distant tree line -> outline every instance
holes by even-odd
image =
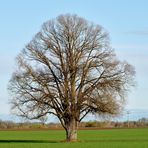
[[[142,118],[136,121],[123,121],[125,122],[117,121],[102,121],[100,122],[96,121],[82,122],[80,125],[80,127],[90,127],[105,128],[135,128],[148,127],[148,118]]]
[[[88,128],[148,128],[148,118],[142,118],[136,121],[126,121],[122,122],[112,121],[95,121],[81,122],[80,126],[79,124],[79,129]],[[24,122],[16,123],[12,121],[4,121],[0,120],[0,129],[3,130],[7,130],[11,129],[21,130],[28,130],[45,129],[63,129],[62,125],[59,123],[55,123],[49,122],[51,123],[39,122]]]
[[[52,128],[54,129],[58,127],[59,128],[61,128],[61,125],[57,123],[51,123],[37,122],[27,122],[29,121],[17,123],[12,121],[4,121],[0,120],[0,129],[5,129],[3,130],[8,129],[19,129],[17,130],[21,129],[19,130],[24,129],[43,129]]]

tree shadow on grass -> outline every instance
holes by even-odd
[[[79,142],[77,143],[88,143],[99,142],[103,143],[101,142],[109,142],[107,143],[116,142],[148,142],[148,139],[109,139],[105,140],[79,140],[75,143]],[[64,143],[67,141],[65,140],[21,140],[17,139],[19,140],[0,140],[0,143]],[[72,141],[71,143],[73,143]]]
[[[58,140],[21,140],[17,139],[19,140],[0,140],[0,143],[61,143],[65,141],[60,140],[62,141]]]

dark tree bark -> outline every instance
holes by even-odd
[[[78,123],[90,113],[102,115],[117,115],[121,110],[124,103],[124,97],[129,89],[133,84],[133,80],[135,72],[133,67],[126,62],[119,61],[109,44],[109,40],[108,35],[101,26],[92,24],[81,18],[75,15],[62,15],[53,20],[44,23],[41,30],[22,51],[17,58],[18,69],[14,72],[9,84],[9,90],[13,93],[13,97],[11,101],[13,110],[19,115],[31,119],[38,119],[50,114],[56,115],[60,121],[66,132],[66,137],[67,141],[77,141],[77,131]]]

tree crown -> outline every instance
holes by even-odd
[[[11,101],[14,110],[20,115],[32,119],[39,118],[48,114],[53,114],[59,118],[59,119],[65,129],[73,117],[77,121],[81,121],[88,113],[107,114],[114,115],[120,112],[123,105],[125,94],[133,84],[133,82],[135,71],[133,67],[126,62],[122,62],[118,60],[114,51],[110,46],[108,34],[101,26],[95,25],[76,15],[60,15],[60,16],[43,24],[41,31],[37,33],[35,37],[30,41],[18,56],[17,59],[18,70],[14,72],[9,84],[9,90],[14,93],[13,99]]]

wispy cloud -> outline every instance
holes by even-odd
[[[142,51],[141,50],[144,52],[148,50],[148,44],[140,44],[142,45],[138,44],[112,44],[112,47],[116,49],[120,49],[118,50],[122,49],[127,50],[134,50],[140,51],[138,50]],[[133,52],[134,51],[132,51],[132,52]]]
[[[124,61],[124,60],[131,64],[135,67],[137,75],[136,73],[136,75],[139,82],[140,80],[140,83],[142,83],[142,79],[147,79],[143,81],[145,81],[145,83],[148,79],[148,63],[147,65],[148,61],[148,53],[147,51],[148,47],[147,49],[143,49],[141,46],[141,51],[139,47],[139,51],[137,48],[138,47],[134,47],[134,45],[116,45],[116,47],[120,47],[115,51],[117,55],[117,56],[119,59]],[[123,49],[121,51],[121,48],[125,48]],[[143,84],[146,86],[147,86],[147,84]],[[140,45],[138,46],[140,47]],[[134,48],[131,48],[132,47]],[[131,50],[132,49],[134,50]]]
[[[128,31],[123,33],[130,35],[144,36],[148,36],[148,30],[145,30],[141,31],[143,30],[140,31],[136,30],[138,31],[134,30],[136,31]]]

